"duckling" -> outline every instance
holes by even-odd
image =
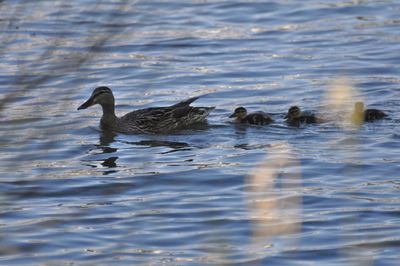
[[[301,112],[300,108],[297,106],[293,106],[291,107],[290,107],[286,116],[285,117],[286,121],[289,125],[298,126],[303,123],[308,124],[317,123],[321,123],[324,121],[313,114],[309,114]]]
[[[239,107],[234,110],[234,113],[229,116],[231,118],[236,117],[235,121],[239,123],[244,123],[256,125],[265,125],[270,123],[274,121],[273,120],[270,115],[266,113],[261,111],[248,114],[246,108],[242,107]]]
[[[115,114],[115,102],[113,94],[110,88],[103,86],[96,88],[88,100],[77,108],[80,110],[85,109],[96,104],[102,105],[103,114],[100,123],[100,127],[105,130],[128,134],[147,133],[157,134],[158,133],[166,133],[187,127],[194,124],[205,122],[207,117],[214,107],[193,107],[189,105],[200,97],[194,97],[178,103],[174,105],[166,107],[157,107],[142,109],[130,112],[121,117],[117,117]]]
[[[376,120],[381,119],[387,116],[383,111],[376,109],[368,109],[364,110],[364,103],[359,101],[355,103],[354,107],[354,111],[351,117],[351,122],[355,124],[362,124],[364,121],[369,122]]]

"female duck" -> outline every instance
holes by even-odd
[[[293,106],[291,107],[290,107],[286,116],[285,116],[287,124],[294,126],[299,126],[304,123],[307,124],[317,123],[321,123],[324,121],[313,114],[311,113],[303,113],[298,106]]]
[[[354,111],[351,117],[351,122],[355,124],[362,124],[364,121],[369,122],[376,120],[381,119],[387,116],[383,111],[376,109],[368,109],[364,110],[364,103],[362,102],[356,102],[354,106]]]
[[[240,123],[258,125],[265,125],[270,123],[274,121],[273,120],[267,113],[261,111],[248,114],[246,108],[243,107],[239,107],[235,109],[233,114],[228,117],[232,118],[234,117],[236,118],[236,122]]]
[[[145,133],[165,133],[184,128],[197,123],[205,122],[206,118],[214,107],[194,107],[190,106],[191,103],[198,99],[198,97],[191,98],[187,100],[168,107],[155,107],[138,110],[128,113],[121,117],[117,117],[115,114],[115,102],[113,94],[110,88],[102,86],[95,89],[89,99],[78,108],[78,110],[85,109],[96,104],[100,104],[104,113],[100,121],[100,125],[103,130],[108,130],[126,134]]]

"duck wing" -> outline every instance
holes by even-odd
[[[189,106],[190,104],[200,98],[198,97],[193,97],[191,98],[190,98],[184,101],[182,101],[178,103],[171,106],[169,107],[173,108],[177,108],[180,107]]]
[[[120,127],[130,127],[125,131],[148,133],[155,133],[172,131],[189,125],[195,123],[202,122],[213,108],[214,107],[193,107],[189,105],[200,97],[194,97],[167,107],[156,107],[137,110],[129,113],[119,118]]]
[[[119,118],[121,125],[125,127],[129,127],[128,130],[132,131],[145,132],[149,132],[158,131],[157,126],[167,118],[172,116],[172,112],[174,109],[170,107],[155,107],[153,108],[149,108],[137,110],[129,113]]]
[[[188,115],[191,111],[192,112],[198,108],[192,107],[191,108],[190,104],[200,98],[198,97],[193,97],[186,100],[170,106],[171,111],[168,115],[172,116],[174,119],[178,119]]]
[[[168,117],[179,118],[184,116],[189,113],[191,109],[190,104],[200,97],[193,97],[186,100],[170,106],[166,107],[155,107],[137,110],[129,113],[120,118],[138,121],[148,121],[153,123]]]
[[[250,124],[259,125],[264,125],[273,122],[273,120],[267,113],[263,112],[254,112],[256,113],[252,113],[246,116],[245,121],[246,122]]]
[[[186,126],[195,123],[204,122],[204,121],[208,115],[215,107],[193,107],[189,105],[200,98],[198,97],[193,97],[169,107],[172,109],[171,114],[171,118],[175,120],[178,125],[176,126]]]

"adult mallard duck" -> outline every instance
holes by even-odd
[[[362,124],[364,121],[369,122],[376,120],[381,119],[387,116],[383,111],[376,109],[368,109],[364,110],[364,103],[362,102],[356,102],[354,106],[354,110],[352,115],[351,116],[351,122],[355,124]]]
[[[113,94],[110,88],[102,86],[95,89],[89,99],[78,108],[78,110],[85,109],[96,104],[101,105],[103,112],[100,122],[100,127],[105,130],[128,134],[147,133],[166,133],[181,129],[197,123],[205,122],[207,116],[214,107],[194,107],[190,106],[191,103],[198,99],[198,97],[194,97],[168,107],[156,107],[137,110],[126,114],[120,118],[115,115],[115,102]]]
[[[239,123],[258,125],[264,125],[273,122],[273,119],[266,113],[261,111],[248,114],[246,108],[242,107],[239,107],[234,110],[234,113],[229,116],[231,118],[236,117],[235,121]]]
[[[298,106],[293,106],[291,107],[290,107],[286,116],[285,116],[287,124],[294,126],[299,126],[304,123],[305,124],[320,123],[325,122],[320,118],[316,117],[314,114],[310,113],[303,113]]]

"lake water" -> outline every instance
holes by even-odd
[[[116,1],[1,1],[0,6],[1,43],[0,80],[1,105],[0,114],[0,264],[5,265],[398,265],[400,250],[400,117],[399,112],[400,88],[400,3],[394,0],[226,1]],[[93,89],[101,84],[111,87],[115,93],[118,115],[140,108],[169,105],[190,97],[203,95],[193,106],[216,106],[206,126],[166,135],[112,135],[101,132],[98,127],[101,111],[99,106],[80,111],[75,110],[90,96]],[[381,109],[389,114],[389,119],[366,124],[358,129],[346,127],[337,122],[341,116],[335,106],[362,98],[368,106]],[[285,125],[284,116],[291,104],[333,118],[333,122],[296,128]],[[245,106],[251,111],[262,110],[271,113],[276,122],[268,126],[236,126],[228,117],[237,106]],[[336,90],[342,90],[342,96],[335,96]]]

